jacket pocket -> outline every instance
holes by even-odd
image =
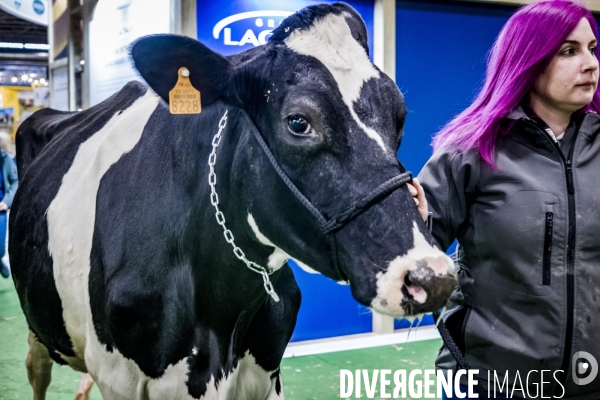
[[[542,284],[547,286],[551,285],[551,257],[552,253],[553,231],[553,212],[548,210],[545,214],[545,227],[544,244],[543,253],[542,276]]]

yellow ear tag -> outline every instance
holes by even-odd
[[[201,113],[201,99],[200,92],[193,87],[189,79],[190,71],[185,67],[181,67],[178,71],[178,80],[174,88],[169,93],[169,108],[171,114],[197,114]]]

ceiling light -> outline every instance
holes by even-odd
[[[85,64],[85,60],[80,60],[80,65],[84,65]]]
[[[42,83],[42,84],[46,82],[45,78],[40,78],[40,83]]]
[[[49,50],[50,47],[49,44],[28,43],[26,43],[22,45],[25,49],[44,50]]]
[[[32,78],[28,78],[27,82],[31,83],[32,81],[33,83],[33,79]]]
[[[32,73],[31,73],[30,72],[29,77],[34,77],[38,74]]]
[[[39,80],[36,79],[36,81],[35,79],[33,83],[37,85],[38,83],[39,85]]]
[[[24,47],[23,43],[4,42],[0,42],[0,48],[6,48],[21,49]]]
[[[29,77],[27,74],[25,74],[21,76],[21,80],[23,81],[27,81]]]
[[[16,77],[12,77],[11,80],[11,82],[16,83],[18,80],[18,78]]]

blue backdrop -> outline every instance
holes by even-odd
[[[516,8],[511,6],[485,5],[461,2],[454,4],[437,1],[398,1],[396,16],[396,82],[405,96],[408,112],[405,128],[405,136],[398,154],[405,167],[416,175],[431,155],[431,138],[443,125],[469,105],[484,82],[486,56],[501,28]]]

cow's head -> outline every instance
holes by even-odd
[[[433,239],[419,216],[413,200],[405,185],[383,196],[329,235],[325,234],[311,207],[326,219],[336,216],[373,192],[384,182],[405,171],[395,156],[402,137],[406,112],[404,100],[395,83],[369,61],[366,26],[354,9],[342,3],[309,7],[285,19],[274,32],[268,44],[231,57],[222,57],[195,40],[179,36],[163,35],[144,38],[133,44],[132,54],[136,67],[155,92],[168,102],[168,93],[175,85],[179,68],[185,65],[190,71],[190,81],[202,93],[203,109],[219,100],[241,111],[246,120],[236,123],[252,129],[261,136],[281,169],[279,174],[251,134],[239,140],[230,175],[242,186],[235,201],[243,207],[243,221],[247,235],[269,255],[262,259],[276,270],[288,255],[335,280],[349,282],[354,296],[361,303],[396,317],[440,309],[457,283],[452,261],[433,245]],[[291,180],[286,185],[281,172]],[[215,123],[210,136],[218,129]]]

